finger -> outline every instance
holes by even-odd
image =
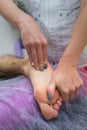
[[[57,104],[54,104],[53,108],[58,111],[60,106],[56,103]]]
[[[59,106],[59,108],[62,104],[63,103],[59,100],[58,99],[57,103]]]
[[[30,50],[31,58],[32,63],[33,61],[34,67],[34,68],[38,70],[38,65],[37,54],[36,49],[34,45],[32,45]]]
[[[78,90],[79,92],[81,85],[80,87],[76,87],[75,93],[74,94],[73,99],[75,99],[75,98],[78,93]]]
[[[74,99],[76,92],[77,94],[77,89],[74,85],[74,88],[73,86],[69,95],[69,100],[70,100]]]
[[[59,97],[60,102],[62,102],[63,101],[61,97]]]
[[[64,101],[66,102],[69,101],[69,95],[64,95],[62,96],[63,100]]]
[[[57,88],[60,93],[61,99],[64,101],[68,101],[69,99],[69,91],[66,86],[64,87],[60,86],[62,87],[58,87],[57,85]]]
[[[29,49],[26,48],[28,55],[31,66],[33,62],[31,56],[30,49],[28,48]]]
[[[45,70],[44,69],[43,56],[42,45],[38,43],[38,45],[36,47],[38,60],[39,70],[41,71]]]
[[[36,58],[36,52],[34,48],[34,46],[35,40],[32,38],[27,41],[29,42],[26,42],[26,46],[25,47],[27,51],[31,65],[35,68],[35,65],[37,65],[37,58],[36,60],[37,56]],[[35,54],[35,58],[34,56]],[[35,63],[35,61],[36,61],[36,62]]]
[[[44,40],[43,47],[43,57],[44,65],[44,69],[47,69],[47,65],[48,57],[48,45],[47,40]]]
[[[36,66],[35,65],[33,61],[30,49],[28,49],[30,48],[26,49],[28,54],[29,60],[32,67]]]
[[[77,94],[78,90],[79,89],[76,89],[74,93],[73,97],[71,97],[71,101],[73,98],[74,100]]]
[[[57,90],[56,88],[53,96],[51,100],[49,100],[48,104],[49,102],[49,104],[53,104],[59,100],[60,95],[58,91]],[[51,99],[49,97],[47,98]]]
[[[55,93],[56,88],[55,84],[56,83],[52,80],[49,84],[47,88],[47,96],[48,100],[51,100]]]
[[[69,101],[69,97],[70,99],[69,94],[65,94],[64,92],[64,95],[62,95],[63,100],[65,101]]]

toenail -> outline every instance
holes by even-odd
[[[52,97],[51,94],[48,94],[47,96],[48,100],[51,100]]]

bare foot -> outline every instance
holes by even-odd
[[[31,67],[31,69],[29,68],[28,70],[28,64],[26,67],[26,72],[30,72],[27,74],[29,78],[31,81],[32,85],[34,89],[34,94],[35,98],[39,105],[41,112],[45,119],[49,120],[57,116],[58,115],[58,111],[61,105],[62,100],[61,99],[57,90],[55,90],[55,94],[54,94],[52,99],[49,101],[47,98],[47,87],[51,79],[51,78],[53,71],[52,67],[48,64],[48,68],[43,71],[43,72],[35,70],[35,69]]]

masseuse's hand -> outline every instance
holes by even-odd
[[[25,15],[23,19],[24,19],[20,24],[20,25],[19,29],[21,33],[21,37],[24,45],[26,49],[31,63],[34,68],[37,69],[39,68],[39,70],[43,71],[45,67],[46,70],[47,66],[47,62],[48,48],[48,44],[46,39],[40,31],[35,22],[32,18],[33,17],[31,17],[27,15]]]
[[[54,72],[53,76],[50,83],[48,87],[48,93],[50,93],[52,97],[54,94],[54,92],[56,88],[57,88],[60,93],[61,96],[64,101],[68,101],[74,98],[77,92],[81,86],[82,85],[82,81],[75,67],[71,67],[69,66],[68,68],[68,66],[64,68],[64,66],[58,66],[58,67]]]

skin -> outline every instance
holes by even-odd
[[[48,64],[48,68],[42,72],[40,71],[36,71],[32,66],[29,70],[29,65],[27,64],[25,68],[25,72],[26,72],[28,78],[30,78],[32,84],[34,89],[34,96],[38,103],[40,107],[42,114],[45,118],[46,119],[48,120],[58,116],[58,111],[62,103],[62,100],[57,90],[55,90],[54,94],[52,99],[50,100],[47,99],[47,87],[51,79],[52,73],[53,75],[53,70],[49,63]],[[51,105],[52,107],[49,106]]]
[[[61,59],[57,68],[52,75],[53,75],[49,85],[48,84],[48,88],[47,93],[51,93],[52,97],[53,97],[55,90],[57,88],[61,95],[64,101],[70,100],[74,97],[81,86],[82,85],[82,81],[77,71],[77,65],[81,54],[87,42],[87,20],[86,13],[87,15],[87,0],[81,0],[81,11],[79,16],[77,20],[74,28],[73,31],[70,42],[68,46]],[[43,68],[45,61],[47,62],[47,42],[45,38],[45,42],[42,41],[44,41],[42,37],[43,37],[41,33],[32,18],[19,9],[18,8],[13,2],[12,0],[8,0],[8,2],[7,4],[5,0],[0,0],[0,12],[5,18],[19,29],[21,34],[22,39],[24,42],[24,44],[27,49],[27,51],[30,56],[30,61],[35,63],[36,66],[38,65],[39,67]],[[39,46],[38,51],[35,51],[35,47],[37,46],[38,33],[41,37],[41,41],[39,45],[41,45],[42,47],[44,42],[46,44],[45,50],[44,48],[44,53],[40,52],[38,52],[39,50],[40,46]],[[34,62],[33,59],[34,55],[36,60]],[[30,37],[27,37],[26,34],[29,34]],[[42,63],[39,64],[39,61],[42,60]],[[29,42],[33,40],[35,42]],[[29,50],[33,50],[34,51],[29,51]],[[46,56],[43,55],[46,53]],[[29,26],[30,24],[31,26],[31,27]],[[35,34],[34,35],[34,36],[31,35]],[[30,23],[29,25],[27,24]],[[8,7],[7,5],[8,3]],[[35,28],[35,30],[33,29]],[[34,67],[36,68],[38,67]],[[10,11],[11,10],[13,11]],[[34,25],[34,28],[33,27]],[[32,43],[34,44],[31,44]],[[38,55],[39,54],[41,55]],[[38,57],[39,56],[41,57]]]
[[[45,71],[41,72],[42,71],[36,71],[31,65],[28,59],[24,59],[13,56],[6,56],[0,59],[0,78],[10,78],[14,76],[21,75],[25,75],[29,80],[30,78],[33,88],[34,92],[34,96],[40,108],[41,112],[43,116],[46,120],[49,120],[58,116],[58,111],[62,103],[62,100],[57,90],[55,90],[54,95],[54,97],[49,101],[47,98],[47,90],[46,90],[49,83],[50,82],[53,71],[53,70],[49,63],[48,62],[48,67]]]
[[[37,69],[39,68],[40,70],[44,70],[44,65],[47,66],[47,62],[48,50],[48,43],[46,39],[42,33],[40,31],[38,27],[32,17],[31,17],[27,14],[18,8],[13,1],[14,0],[7,0],[9,1],[4,0],[0,0],[0,14],[12,24],[19,29],[21,36],[21,38],[26,49],[31,63],[31,65],[33,61],[34,65],[34,68]]]
[[[77,65],[81,54],[83,50],[87,43],[87,28],[86,30],[87,26],[87,0],[82,0],[81,3],[81,7],[80,14],[78,18],[74,27],[70,42],[63,55],[56,70],[53,75],[53,77],[48,87],[48,93],[52,93],[50,94],[53,95],[55,89],[57,88],[59,92],[60,92],[62,97],[64,101],[70,100],[75,97],[76,94],[79,89],[82,85],[82,80],[79,75],[77,69]]]

